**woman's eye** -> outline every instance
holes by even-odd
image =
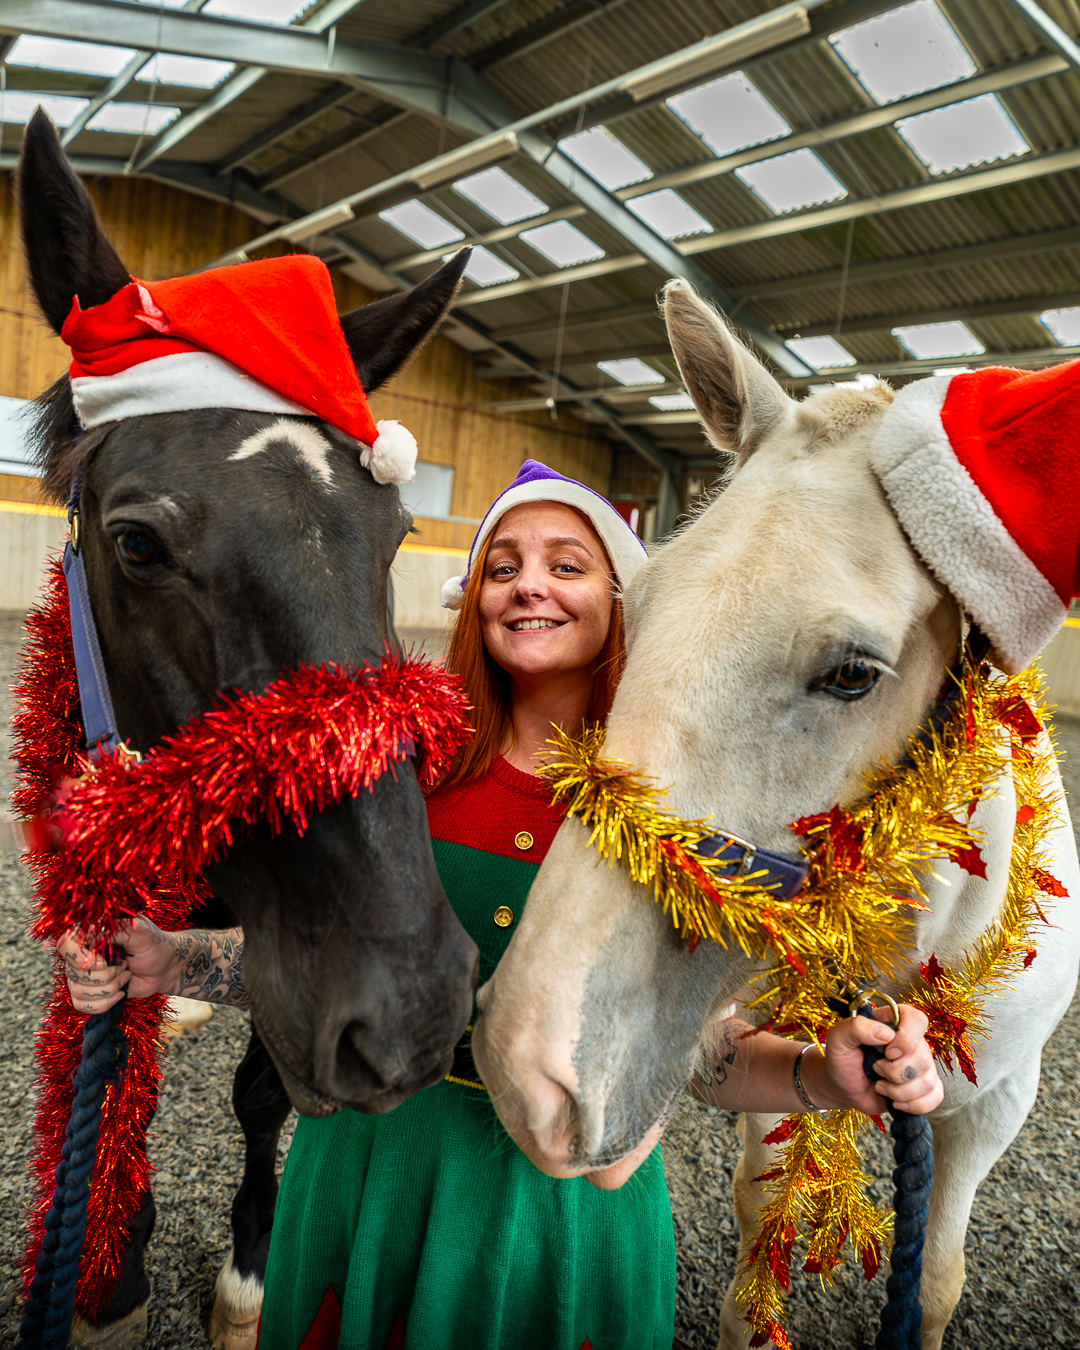
[[[561,561],[555,564],[555,570],[564,573],[579,573],[583,570],[574,561]]]
[[[116,543],[122,558],[129,563],[138,566],[145,566],[166,562],[166,556],[157,541],[150,534],[137,530],[127,530],[117,537]]]
[[[839,667],[828,676],[820,687],[822,691],[834,697],[849,701],[864,697],[875,686],[881,674],[880,669],[864,660],[852,659]]]

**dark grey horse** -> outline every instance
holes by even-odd
[[[394,486],[379,485],[360,464],[358,443],[317,419],[288,418],[262,454],[230,461],[241,442],[280,420],[268,414],[222,408],[136,417],[82,432],[66,376],[38,400],[36,432],[45,487],[55,501],[66,501],[75,472],[82,474],[81,547],[120,734],[142,751],[212,704],[219,690],[258,690],[301,663],[354,665],[381,658],[390,632],[386,604],[389,566],[411,521]],[[317,816],[303,838],[262,828],[209,871],[214,910],[192,918],[200,926],[242,923],[246,939],[244,978],[252,999],[253,1037],[235,1080],[234,1104],[247,1144],[245,1175],[233,1206],[234,1252],[218,1291],[260,1291],[275,1200],[274,1165],[278,1136],[290,1105],[311,1116],[345,1108],[382,1113],[444,1074],[471,1010],[478,954],[449,907],[434,867],[422,794],[410,765],[363,794]],[[130,280],[40,109],[27,128],[19,172],[21,225],[33,288],[47,321],[59,332],[76,295],[83,309],[105,302]],[[362,384],[370,392],[392,376],[438,327],[461,281],[463,253],[421,285],[343,316],[340,322]],[[149,1193],[132,1229],[123,1279],[99,1322],[112,1329],[108,1344],[135,1343],[150,1292],[142,1257],[155,1217]],[[302,456],[302,436],[315,427],[327,443],[330,484]]]

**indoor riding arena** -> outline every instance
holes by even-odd
[[[642,600],[668,543],[721,508],[737,452],[755,468],[743,421],[726,444],[715,382],[675,359],[661,291],[671,279],[685,283],[729,322],[759,364],[742,380],[744,409],[764,380],[794,426],[811,426],[807,409],[936,380],[942,389],[982,388],[978,372],[1010,367],[1019,380],[1075,361],[1080,372],[1080,0],[0,0],[0,1344],[24,1349],[69,1343],[25,1332],[23,1266],[35,1191],[31,1163],[41,1091],[35,1037],[53,984],[54,949],[27,936],[36,910],[27,850],[45,846],[10,795],[17,788],[15,690],[28,613],[44,602],[47,569],[67,540],[69,512],[44,479],[31,402],[70,371],[77,387],[121,369],[93,367],[57,334],[79,286],[64,290],[58,320],[40,301],[56,281],[56,259],[90,253],[85,227],[48,224],[61,195],[30,176],[34,133],[27,128],[42,108],[59,142],[39,118],[37,136],[57,175],[64,156],[87,192],[124,272],[140,282],[137,320],[162,335],[162,282],[294,255],[325,265],[340,315],[401,295],[438,274],[461,249],[472,249],[437,335],[438,305],[376,391],[350,346],[382,440],[391,419],[416,441],[415,474],[379,476],[377,450],[361,442],[365,491],[397,493],[414,523],[384,551],[390,629],[405,652],[445,661],[455,614],[444,606],[447,578],[460,578],[467,604],[471,545],[494,501],[527,460],[577,481],[611,506],[648,552]],[[977,1191],[964,1244],[963,1290],[941,1342],[945,1350],[1080,1350],[1080,1004],[1074,999],[1043,1051],[1038,1100]],[[147,1145],[158,1222],[144,1259],[151,1285],[146,1332],[122,1340],[77,1320],[71,1345],[199,1350],[209,1345],[218,1271],[231,1257],[230,1211],[246,1166],[232,1080],[252,1034],[244,1007],[202,1004],[209,1019],[160,1039],[163,1076]],[[678,1257],[673,1348],[714,1350],[740,1251],[732,1182],[741,1147],[735,1114],[684,1093],[671,1108],[661,1145]],[[865,1350],[875,1344],[888,1266],[869,1282],[850,1247],[830,1283],[792,1259],[785,1350]],[[1056,588],[1059,611],[1036,644],[1052,732],[1073,811],[1080,811],[1080,603]],[[994,1044],[1024,1034],[1023,1019],[1006,1011],[1016,978],[1037,989],[1041,932],[1003,949],[1009,975],[986,990],[988,1033]],[[308,417],[305,473],[329,480],[326,443],[303,396],[276,403],[211,400],[161,405],[175,418],[275,410]],[[1038,485],[1058,514],[1044,530],[1077,551],[1075,474]],[[862,1133],[870,1197],[883,1212],[893,1206],[886,1133]],[[1015,763],[1029,756],[1035,738],[1005,708],[1000,735]],[[708,618],[701,607],[671,614],[672,679],[685,638]],[[271,537],[254,537],[252,575],[272,579],[282,555]],[[926,585],[956,591],[908,531]],[[586,1341],[591,1350],[654,1350],[654,1338]],[[105,458],[123,412],[88,434]],[[239,533],[253,503],[217,502]],[[1016,511],[1038,515],[1029,479],[1017,486]],[[290,1112],[276,1153],[279,1176],[297,1124]],[[487,1328],[476,1347],[527,1350]],[[396,1322],[387,1350],[417,1350]],[[255,1325],[225,1350],[256,1350]],[[746,1331],[727,1328],[722,1350],[745,1346]],[[960,1054],[938,1069],[962,1087]],[[61,807],[48,846],[63,852]],[[336,1338],[296,1342],[295,1350],[337,1345]]]

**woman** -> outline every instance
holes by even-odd
[[[507,1140],[463,1043],[448,1077],[380,1118],[348,1112],[298,1123],[277,1201],[260,1340],[260,1350],[307,1350],[338,1345],[345,1350],[582,1350],[669,1350],[674,1321],[675,1257],[671,1214],[658,1148],[623,1189],[603,1190],[605,1178],[556,1180],[544,1176]],[[531,460],[490,509],[472,546],[467,574],[444,587],[444,604],[459,610],[447,662],[469,689],[477,734],[428,801],[435,861],[451,904],[480,949],[480,981],[490,978],[521,914],[532,878],[561,822],[539,770],[553,722],[572,732],[609,712],[624,656],[619,592],[645,561],[641,545],[609,502]],[[877,1112],[883,1095],[919,1112],[934,1108],[942,1095],[919,1012],[904,1008],[899,1032],[879,1023],[855,1018],[832,1029],[823,1056],[771,1035],[725,1038],[727,1077],[698,1092],[725,1108],[786,1111],[848,1106]],[[124,967],[105,968],[69,942],[69,982],[77,1008],[102,1011],[126,989],[135,997],[158,991],[206,997],[210,985],[237,986],[243,934],[160,934],[142,922],[117,936],[129,954]],[[871,1089],[862,1070],[862,1043],[888,1043],[883,1080]]]

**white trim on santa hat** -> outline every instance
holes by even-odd
[[[496,500],[486,515],[470,548],[468,569],[464,575],[452,577],[441,588],[440,602],[443,608],[455,610],[461,607],[468,578],[482,546],[507,511],[519,505],[530,502],[554,501],[574,507],[590,520],[604,544],[621,590],[625,590],[648,558],[647,552],[624,518],[599,494],[574,481],[558,477],[536,479],[508,488]]]
[[[187,411],[200,408],[219,407],[310,417],[311,412],[256,380],[223,358],[204,351],[174,353],[137,364],[113,375],[72,377],[71,384],[76,412],[83,427],[89,428],[109,422],[143,415]]]
[[[1014,539],[956,455],[942,423],[942,410],[952,377],[935,377],[910,384],[897,395],[881,423],[870,452],[872,465],[901,524],[916,552],[990,639],[1003,668],[1012,673],[1024,668],[1057,632],[1067,610],[1049,582]]]
[[[310,418],[316,415],[257,380],[223,358],[205,351],[175,353],[139,363],[111,376],[76,376],[70,380],[77,417],[84,429],[131,417],[220,407]],[[380,484],[400,484],[414,480],[417,454],[416,440],[397,420],[376,422],[377,438],[371,447],[361,445],[360,462]]]

